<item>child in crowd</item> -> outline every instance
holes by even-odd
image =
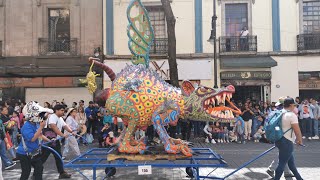
[[[20,129],[20,124],[19,115],[18,117],[19,113],[16,111],[14,111],[10,120],[11,121],[15,122],[14,123],[14,125],[12,127],[12,131],[11,136],[12,142],[14,146],[14,147],[18,147],[18,143],[17,136],[19,132],[18,133],[18,129]]]
[[[102,148],[102,143],[105,143],[106,142],[106,138],[108,137],[109,132],[113,131],[112,130],[109,123],[106,123],[100,131],[99,138],[99,148]]]
[[[244,121],[241,116],[238,115],[240,114],[236,114],[235,117],[236,117],[236,121],[234,129],[235,134],[236,132],[238,143],[240,143],[245,144],[244,137]]]
[[[223,143],[224,135],[224,133],[222,127],[219,122],[215,122],[214,124],[215,128],[214,127],[213,133],[214,137],[218,138],[217,139],[218,144],[219,143]]]
[[[229,134],[230,143],[231,142],[237,142],[237,136],[235,132],[234,131],[230,131]]]
[[[255,134],[254,135],[254,142],[259,142],[265,132],[264,133],[263,126],[259,126],[259,128]]]
[[[204,131],[206,135],[205,143],[206,141],[206,143],[210,143],[215,144],[216,142],[213,138],[213,132],[214,126],[213,122],[208,122],[210,123],[207,123],[203,130],[204,130]]]
[[[223,143],[229,143],[229,131],[227,126],[224,126],[223,129]]]
[[[110,147],[116,144],[117,142],[117,138],[115,137],[114,136],[113,130],[112,132],[111,130],[108,134],[108,136],[105,141],[106,147]]]

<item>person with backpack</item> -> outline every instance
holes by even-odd
[[[295,106],[295,102],[293,98],[287,97],[284,101],[283,106],[284,108],[279,116],[276,115],[270,119],[266,126],[266,133],[267,137],[271,142],[275,142],[275,146],[279,149],[279,162],[277,167],[275,171],[275,175],[274,179],[279,180],[284,172],[285,165],[288,164],[289,168],[292,172],[297,180],[303,180],[297,169],[295,165],[294,158],[293,154],[294,146],[293,147],[294,142],[298,145],[303,145],[302,141],[302,137],[298,122],[298,118],[294,113]]]

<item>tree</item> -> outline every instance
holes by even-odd
[[[170,82],[173,86],[178,87],[179,87],[179,83],[177,66],[176,55],[176,45],[175,26],[176,20],[171,7],[170,0],[161,0],[162,5],[166,19],[167,26],[168,44],[168,60],[170,72]]]

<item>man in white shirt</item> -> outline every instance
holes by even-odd
[[[249,32],[246,26],[245,26],[240,33],[240,50],[244,51],[249,50],[248,38]]]
[[[279,161],[278,166],[276,169],[275,176],[274,180],[279,180],[281,177],[283,173],[285,165],[288,164],[288,166],[291,171],[294,175],[297,180],[302,180],[302,178],[298,172],[295,165],[293,153],[293,146],[294,142],[299,145],[303,145],[302,142],[302,137],[298,122],[298,118],[297,117],[293,112],[295,108],[295,102],[293,98],[286,98],[283,103],[284,107],[284,112],[285,112],[282,117],[282,132],[286,132],[283,137],[279,140],[275,142],[276,147],[279,149]]]
[[[64,105],[56,105],[53,110],[54,110],[54,114],[50,115],[49,119],[48,120],[48,127],[46,128],[50,128],[56,135],[57,133],[57,138],[62,137],[66,137],[69,135],[64,134],[61,132],[62,128],[70,133],[75,134],[70,128],[64,121],[61,116],[64,116],[64,112],[65,108]],[[61,158],[57,157],[55,154],[53,154],[55,159],[57,169],[60,175],[59,174],[59,179],[64,179],[71,178],[71,175],[64,171],[63,162],[62,164]],[[50,147],[57,151],[61,157],[61,146],[60,141],[56,140],[54,143],[50,144]],[[43,164],[45,163],[51,153],[52,152],[47,149],[43,148],[42,151],[42,160]]]

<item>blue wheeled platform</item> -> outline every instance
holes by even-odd
[[[97,169],[101,169],[105,168],[106,176],[108,177],[113,176],[116,172],[116,168],[136,167],[143,166],[148,166],[162,168],[186,168],[186,172],[190,177],[194,177],[198,180],[201,178],[210,179],[215,179],[222,180],[226,179],[248,165],[264,156],[274,149],[275,149],[275,145],[259,155],[246,162],[239,167],[235,170],[223,177],[208,176],[211,174],[209,174],[206,176],[202,176],[198,173],[200,168],[212,168],[227,167],[228,165],[220,155],[216,153],[210,148],[192,148],[194,155],[191,157],[175,158],[175,160],[164,160],[142,161],[128,161],[125,159],[120,159],[108,161],[108,155],[115,154],[116,151],[115,148],[94,148],[89,150],[83,154],[77,157],[64,165],[65,168],[71,168],[77,171],[84,177],[87,179],[91,179],[96,180],[97,176]],[[42,144],[42,147],[49,150],[57,157],[58,157],[63,164],[63,162],[59,153],[52,148],[46,145],[51,142]],[[81,169],[92,169],[93,173],[92,178],[86,177],[81,171]]]
[[[90,179],[81,172],[81,169],[93,169],[93,174],[91,179],[96,180],[97,176],[96,170],[105,168],[107,176],[111,176],[107,174],[110,173],[112,177],[115,173],[115,168],[123,168],[130,167],[147,166],[149,165],[153,168],[186,168],[187,173],[197,179],[203,178],[212,179],[222,179],[224,178],[201,176],[199,174],[199,168],[212,168],[227,167],[227,164],[219,154],[215,153],[212,149],[208,148],[192,148],[194,156],[189,158],[177,159],[173,161],[168,160],[142,161],[128,161],[124,159],[120,159],[112,161],[107,161],[107,155],[113,153],[114,149],[112,148],[95,148],[89,150],[80,156],[63,165],[66,168],[71,168],[77,171],[86,178]]]

